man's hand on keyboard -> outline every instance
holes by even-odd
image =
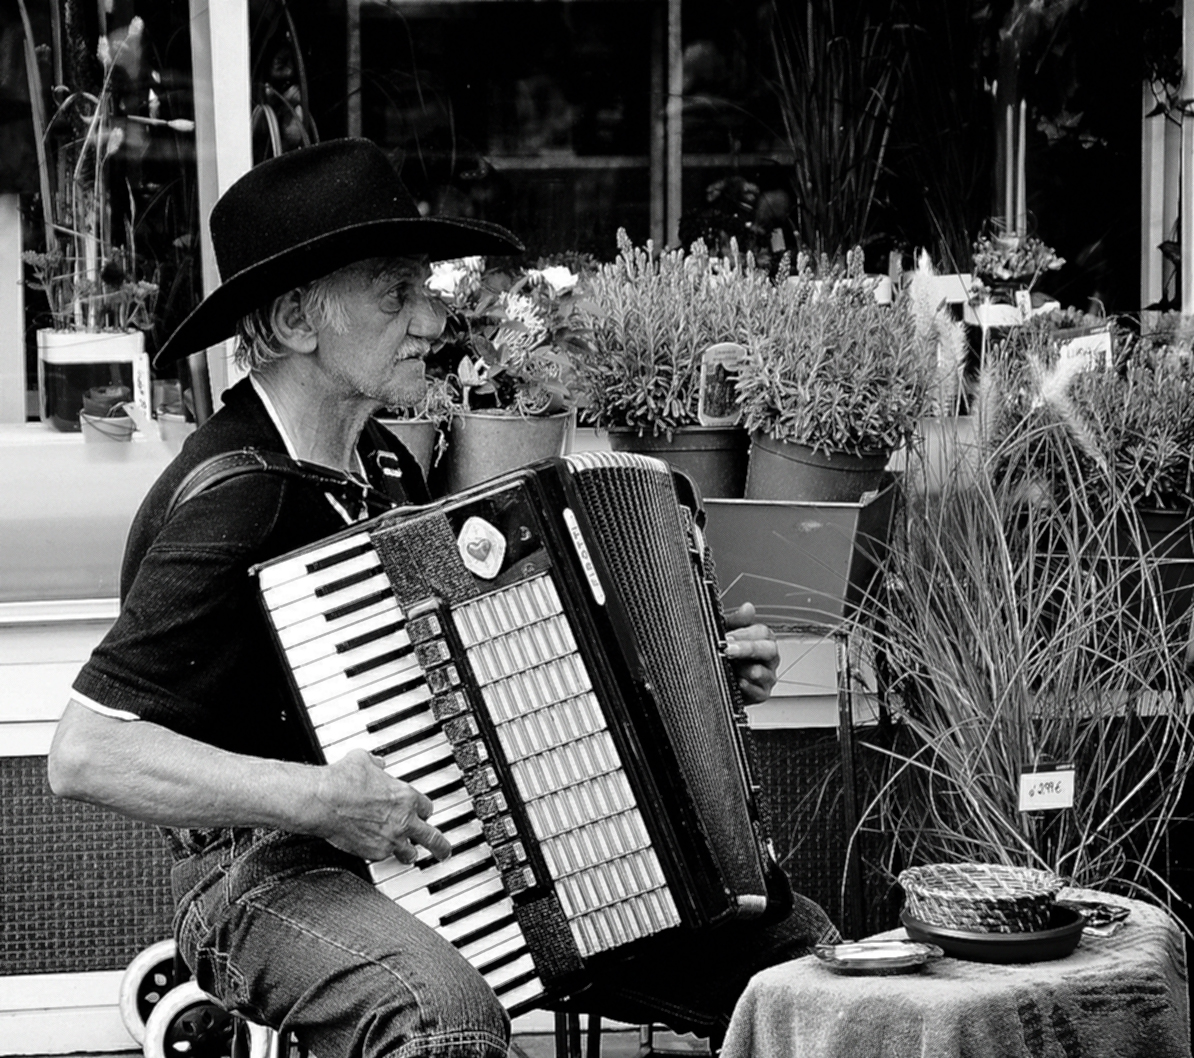
[[[748,703],[757,703],[767,700],[776,681],[779,657],[774,635],[769,627],[755,622],[755,609],[749,601],[735,611],[726,614],[727,636],[726,655],[730,660],[738,677],[740,690]]]
[[[427,849],[437,861],[446,859],[451,851],[449,842],[440,831],[426,822],[432,811],[432,801],[412,786],[388,775],[375,758],[363,750],[354,750],[335,763],[322,768],[316,798],[321,819],[315,832],[337,848],[372,861],[394,856],[404,863],[412,863],[419,852],[417,845]]]

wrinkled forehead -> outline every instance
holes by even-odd
[[[335,274],[348,281],[372,287],[387,286],[399,282],[421,285],[430,277],[431,272],[428,260],[424,255],[419,257],[381,257],[364,259],[347,266]]]

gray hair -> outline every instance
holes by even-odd
[[[343,333],[348,326],[345,304],[337,289],[338,281],[344,268],[279,296],[238,320],[235,336],[236,342],[234,361],[239,368],[247,371],[258,370],[289,355],[279,341],[273,325],[274,310],[278,302],[297,293],[301,312],[313,326],[329,326],[336,333]]]
[[[349,327],[348,310],[342,293],[345,277],[351,273],[364,274],[369,283],[404,275],[414,267],[423,267],[423,258],[392,257],[367,259],[349,264],[314,281],[291,290],[241,318],[236,329],[235,364],[245,370],[258,370],[289,355],[282,346],[274,329],[273,318],[275,307],[281,299],[297,294],[301,312],[313,327],[326,327],[342,335]]]

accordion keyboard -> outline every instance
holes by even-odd
[[[375,754],[388,774],[413,785],[435,803],[429,822],[442,831],[453,847],[452,857],[438,864],[425,852],[413,866],[392,858],[372,864],[369,870],[378,889],[444,936],[486,979],[508,1010],[522,1009],[542,997],[542,988],[514,913],[503,872],[495,860],[451,744],[432,704],[436,692],[423,669],[405,616],[395,600],[367,534],[350,537],[262,571],[261,593],[323,756],[330,764],[356,748]]]

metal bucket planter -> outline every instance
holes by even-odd
[[[439,428],[437,423],[428,419],[379,419],[378,422],[394,435],[418,462],[426,478],[429,473]]]
[[[626,428],[611,428],[608,433],[612,450],[635,452],[661,458],[693,479],[703,498],[742,498],[745,486],[750,439],[746,431],[737,427],[686,426],[676,430],[670,440],[665,436],[639,436],[635,430]]]
[[[886,452],[863,456],[841,453],[826,454],[801,444],[777,441],[757,431],[752,436],[745,492],[745,499],[785,501],[858,503],[865,493],[877,491],[889,483],[892,477],[886,468],[891,454]]]
[[[564,454],[574,413],[564,412],[548,416],[526,416],[479,412],[462,412],[453,417],[449,430],[447,492],[454,493],[485,480],[544,458]]]

